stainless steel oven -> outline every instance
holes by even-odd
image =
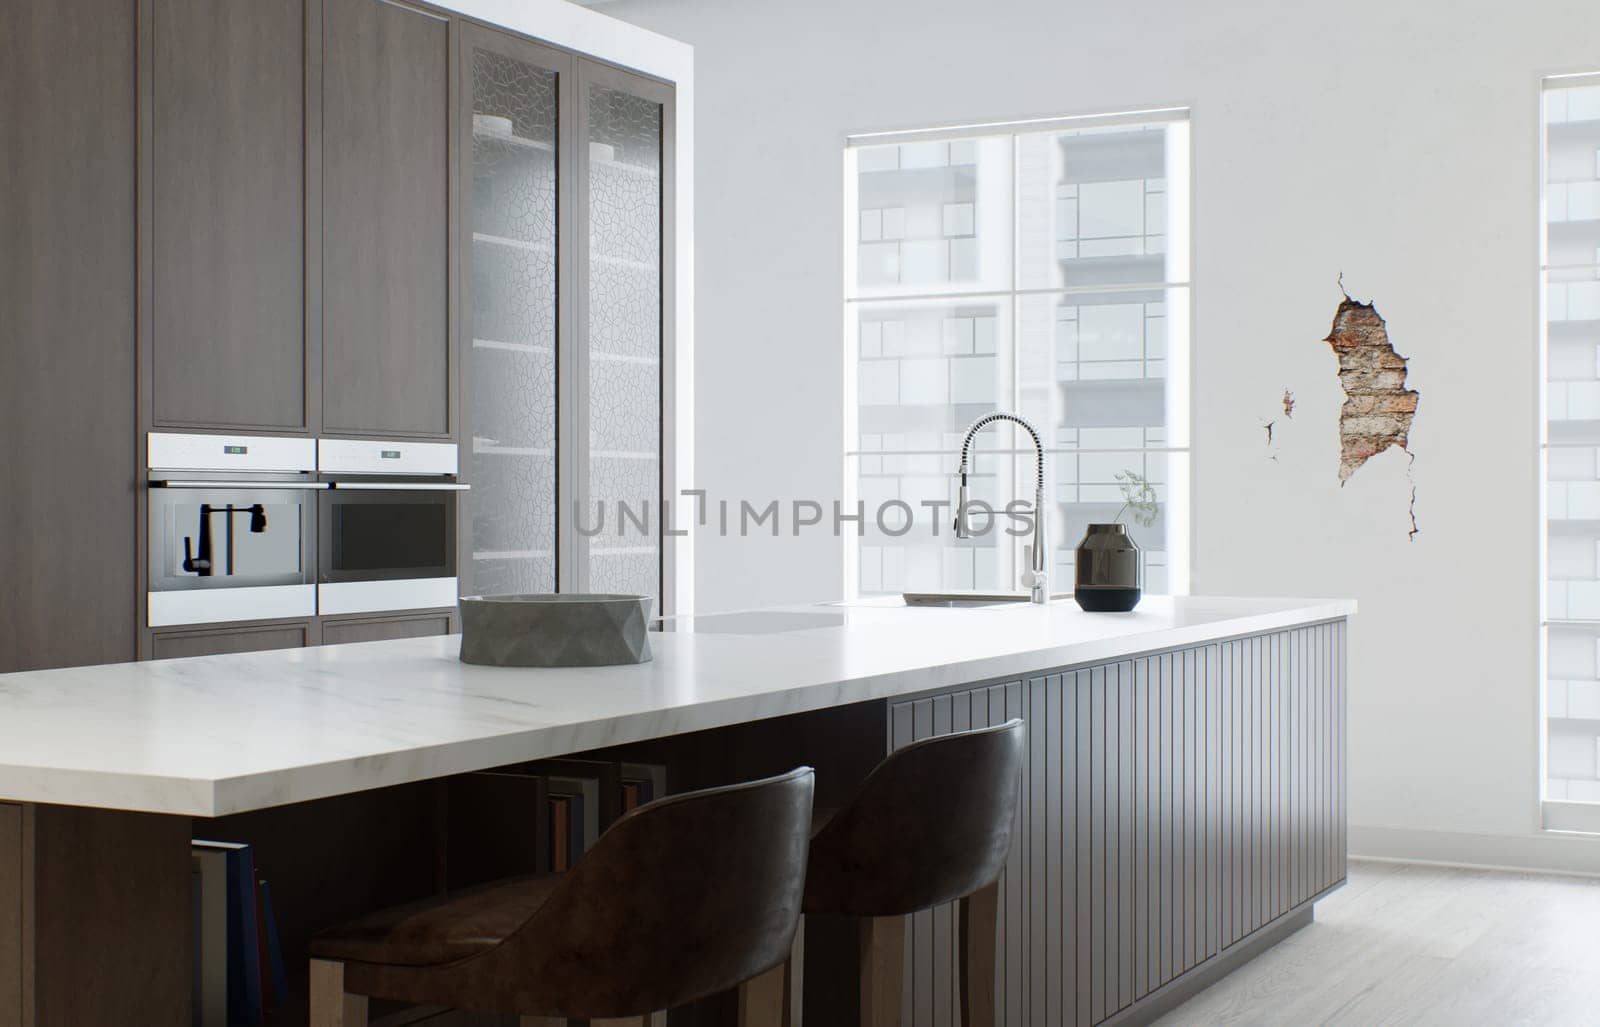
[[[455,606],[457,598],[456,526],[457,494],[464,486],[442,482],[354,482],[346,480],[333,483],[333,488],[320,495],[318,555],[319,610],[323,615],[386,610]]]
[[[149,442],[147,623],[150,627],[315,615],[316,609],[315,574],[317,495],[329,486],[314,479],[311,439],[151,434]]]
[[[324,615],[455,606],[458,595],[457,558],[457,499],[467,486],[456,482],[456,447],[452,444],[323,439],[319,444],[319,468],[332,487],[320,495],[318,523],[318,611]]]

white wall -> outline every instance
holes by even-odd
[[[722,0],[627,0],[606,10],[696,46],[698,96],[698,482],[715,496],[837,496],[841,471],[841,139],[847,132],[1181,104],[1193,106],[1195,592],[1356,596],[1362,608],[1351,634],[1351,813],[1358,852],[1600,868],[1600,852],[1537,838],[1536,432],[1537,91],[1540,74],[1600,68],[1600,8],[1592,0],[1500,2],[1358,0],[1317,6],[1265,0],[1087,5],[1049,0],[819,0],[801,5]],[[1391,451],[1338,487],[1335,360],[1325,344],[1343,270],[1351,294],[1376,300],[1422,399],[1412,438],[1420,535],[1408,542],[1406,457]],[[812,537],[699,540],[698,606],[703,610],[836,596],[842,587],[836,541]],[[1278,461],[1268,461],[1260,421],[1277,415],[1285,385],[1298,396],[1293,421],[1278,420]]]

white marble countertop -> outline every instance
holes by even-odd
[[[485,668],[459,663],[455,636],[0,674],[0,799],[206,816],[221,815],[855,702],[1074,665],[1349,616],[1356,608],[1350,600],[1150,597],[1132,614],[1084,614],[1070,600],[975,609],[905,608],[897,601],[805,606],[685,619],[675,631],[651,635],[654,662],[636,666],[553,670]]]

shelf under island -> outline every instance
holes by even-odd
[[[1021,717],[1029,727],[1020,809],[1000,896],[997,1023],[1006,1026],[1146,1022],[1312,919],[1312,903],[1345,880],[1346,623],[1356,607],[1345,600],[1150,597],[1131,615],[1085,615],[1069,601],[972,609],[911,608],[878,599],[676,619],[652,637],[653,662],[614,668],[518,670],[460,664],[457,638],[437,637],[0,675],[0,1022],[78,1025],[191,1022],[191,838],[248,841],[272,887],[287,959],[303,980],[305,938],[317,928],[452,884],[466,804],[451,799],[464,775],[561,759],[664,767],[663,791],[680,791],[815,764],[819,804],[839,804],[888,751],[916,739]],[[918,1027],[955,1023],[958,947],[950,908],[910,918],[903,1022]],[[812,1023],[854,1024],[851,930],[813,917],[807,924],[806,1018]],[[470,836],[487,846],[530,813],[478,804]],[[726,1002],[674,1012],[673,1024],[726,1023]],[[303,995],[273,1014],[272,1023],[304,1022]]]

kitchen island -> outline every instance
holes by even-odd
[[[651,637],[655,660],[642,666],[525,671],[462,665],[450,636],[0,675],[0,1023],[44,1024],[189,1023],[190,838],[233,834],[276,852],[287,881],[314,866],[308,885],[274,892],[311,927],[442,885],[451,818],[437,785],[459,775],[572,754],[646,752],[669,767],[671,790],[768,772],[793,761],[818,765],[820,794],[844,795],[887,750],[918,738],[1021,716],[1030,728],[1021,809],[1001,896],[1000,1024],[1133,1022],[1149,1018],[1310,919],[1312,902],[1344,880],[1345,634],[1354,603],[1338,600],[1150,597],[1131,615],[1082,614],[1071,602],[964,609],[911,608],[877,599],[680,619]],[[908,940],[907,1023],[950,1023],[956,955],[948,909],[913,917]],[[380,874],[388,890],[359,887]]]

